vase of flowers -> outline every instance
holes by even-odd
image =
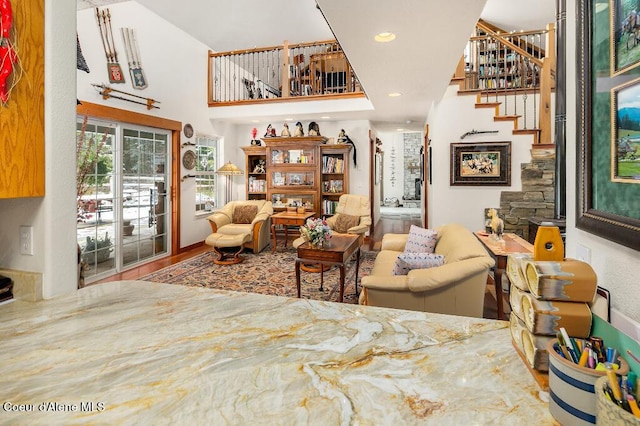
[[[300,227],[301,236],[314,247],[320,247],[332,237],[332,231],[327,224],[326,220],[318,218],[314,219],[311,218],[307,220],[306,224]]]

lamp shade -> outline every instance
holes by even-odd
[[[240,169],[234,164],[229,161],[229,162],[220,167],[216,172],[217,174],[222,175],[230,176],[235,175],[242,175],[244,172]]]

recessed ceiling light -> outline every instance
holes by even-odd
[[[259,123],[260,121],[261,120],[254,119],[250,121],[254,122],[252,123]]]
[[[398,97],[402,95],[401,93],[397,92],[393,92],[388,94],[389,97]]]
[[[321,119],[329,119],[332,117],[328,116],[322,116]]]
[[[293,118],[285,118],[285,121],[293,121]]]
[[[374,36],[375,41],[382,43],[393,41],[396,37],[397,36],[393,33],[389,32],[382,32]]]
[[[400,132],[405,130],[402,128],[398,128],[397,127],[396,131]]]

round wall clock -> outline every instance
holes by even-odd
[[[187,150],[183,155],[182,161],[183,165],[186,169],[191,170],[195,167],[196,163],[196,155],[194,151],[192,150]]]
[[[191,124],[187,123],[186,125],[185,123],[183,130],[184,134],[187,138],[191,138],[193,136],[194,132],[193,128]]]

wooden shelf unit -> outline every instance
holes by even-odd
[[[333,215],[340,196],[348,192],[349,172],[349,156],[351,145],[345,144],[335,144],[330,145],[323,145],[320,147],[322,160],[321,169],[321,204],[322,209],[321,213],[323,217]]]
[[[285,210],[287,205],[293,201],[300,201],[307,206],[307,211],[313,211],[317,217],[333,214],[324,207],[328,206],[336,206],[340,195],[348,192],[349,153],[352,145],[342,144],[326,145],[324,136],[307,136],[305,137],[272,137],[263,139],[264,146],[255,146],[241,147],[245,153],[245,165],[247,172],[246,199],[264,199],[272,201],[276,212]],[[254,170],[259,161],[265,161],[265,173],[258,173]],[[260,186],[259,182],[264,182],[264,189]]]
[[[266,149],[266,147],[262,146],[248,146],[242,148],[245,153],[245,167],[247,179],[246,190],[246,200],[267,200]],[[264,165],[264,174],[256,170],[260,163]]]

